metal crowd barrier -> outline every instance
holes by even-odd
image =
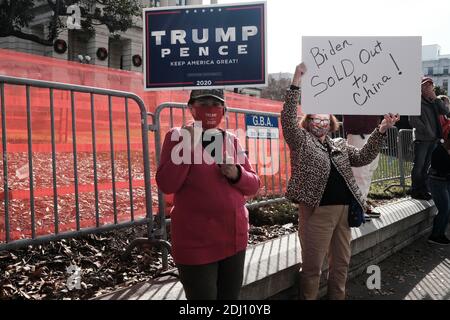
[[[413,145],[412,130],[399,130],[395,127],[394,127],[387,130],[387,137],[384,142],[380,152],[380,157],[377,168],[372,177],[372,183],[377,183],[389,181],[399,181],[400,184],[394,184],[389,186],[386,190],[390,189],[391,187],[398,186],[402,187],[404,192],[406,192],[406,180],[409,176],[412,168],[413,154]],[[340,122],[340,128],[338,132],[331,134],[332,138],[345,138],[343,122]]]
[[[253,167],[261,178],[262,185],[259,193],[254,201],[247,206],[253,208],[282,201],[284,201],[283,194],[286,189],[286,184],[289,179],[290,161],[288,149],[286,142],[281,137],[282,133],[279,113],[263,112],[252,110],[228,108],[225,120],[225,128],[229,131],[234,132],[247,152],[248,157]],[[154,128],[155,134],[155,145],[156,163],[159,164],[162,144],[162,134],[174,127],[180,127],[187,124],[188,120],[187,112],[188,108],[187,104],[177,103],[165,103],[158,106],[154,114],[155,122]],[[246,136],[245,129],[245,115],[256,115],[277,117],[279,126],[280,139],[272,139],[250,138]],[[166,202],[164,196],[161,191],[158,191],[159,212],[158,219],[161,225],[161,230],[165,230],[166,225],[170,223],[170,219],[166,219]],[[269,196],[276,199],[265,200],[259,200],[260,196],[265,198]],[[167,235],[163,235],[163,239],[167,239]]]
[[[162,250],[163,268],[167,269],[170,246],[167,237],[166,226],[171,221],[166,218],[166,198],[158,189],[158,212],[153,216],[152,186],[156,192],[156,186],[152,181],[151,169],[155,170],[159,163],[162,143],[162,134],[176,126],[181,126],[187,123],[187,105],[179,103],[165,103],[158,106],[154,114],[147,113],[144,103],[137,95],[127,92],[11,77],[0,76],[1,103],[4,207],[4,217],[0,217],[4,222],[5,239],[0,239],[0,250],[7,250],[54,240],[138,225],[147,225],[147,238],[135,239],[123,254],[125,259],[134,247],[149,244]],[[289,180],[290,162],[288,147],[282,136],[280,114],[240,109],[229,108],[225,120],[226,130],[233,130],[248,154],[249,160],[261,178],[262,186],[260,193],[248,207],[253,208],[282,201]],[[5,87],[18,86],[25,87],[27,142],[31,236],[25,239],[11,239],[8,170],[8,126],[6,115],[8,104],[5,97]],[[53,216],[53,234],[37,235],[34,203],[35,199],[35,183],[33,179],[36,173],[33,168],[33,136],[31,104],[32,100],[31,88],[48,89],[51,143],[51,159],[53,187],[52,192],[54,209]],[[55,91],[68,92],[70,99],[70,111],[72,122],[72,141],[76,231],[60,232],[60,215],[58,211],[58,193],[56,156],[57,152],[55,134],[55,114],[54,95]],[[82,228],[78,199],[79,195],[77,145],[77,107],[75,94],[89,94],[90,102],[89,107],[92,137],[92,162],[95,199],[92,210],[95,214],[95,226]],[[109,147],[114,223],[107,225],[100,225],[99,182],[97,172],[97,157],[96,148],[97,138],[95,117],[96,111],[95,96],[107,97],[108,101]],[[399,179],[401,187],[405,188],[405,181],[412,165],[412,130],[399,130],[393,128],[388,131],[388,137],[381,151],[379,166],[374,176],[373,183]],[[116,200],[115,161],[114,153],[115,123],[112,110],[112,98],[123,100],[122,110],[126,119],[126,155],[128,171],[128,190],[131,211],[129,221],[119,221]],[[145,218],[135,219],[134,214],[133,182],[130,140],[129,101],[134,101],[138,107],[143,158],[145,198]],[[245,132],[245,115],[271,116],[278,118],[279,139],[248,138]],[[153,149],[149,147],[149,130],[154,134],[154,163],[150,159]],[[332,137],[343,137],[343,128]],[[148,118],[152,118],[152,124],[148,125]]]
[[[225,128],[236,135],[247,152],[250,161],[254,167],[255,171],[262,177],[262,185],[261,192],[258,196],[280,196],[285,192],[286,183],[289,179],[289,169],[290,169],[288,148],[286,142],[281,138],[282,133],[279,113],[263,112],[252,110],[228,108],[225,120]],[[170,130],[173,127],[186,125],[187,121],[186,111],[188,110],[187,104],[177,103],[165,103],[158,106],[155,113],[156,160],[159,164],[160,150],[162,144],[161,137],[161,132]],[[251,138],[245,136],[245,115],[256,115],[277,117],[279,124],[280,139],[273,139]],[[168,124],[163,128],[162,123]],[[168,112],[165,116],[164,112]]]
[[[406,188],[407,186],[406,179],[411,178],[411,174],[413,166],[414,158],[414,152],[413,129],[400,129],[398,137],[398,150],[400,169],[400,187],[402,187],[404,193],[406,193]]]
[[[139,225],[147,225],[147,234],[146,243],[170,250],[170,244],[155,237],[152,209],[152,198],[148,135],[149,129],[147,112],[144,103],[137,95],[127,92],[21,78],[4,76],[0,75],[1,116],[3,175],[3,192],[4,210],[0,211],[0,229],[4,234],[4,239],[0,239],[0,250],[8,250],[55,240]],[[8,135],[11,131],[8,126],[7,116],[14,115],[15,110],[7,109],[10,104],[11,99],[24,99],[26,106],[26,151],[28,162],[28,181],[29,190],[24,191],[29,199],[30,213],[30,229],[29,236],[22,239],[12,239],[10,198],[14,190],[10,190],[8,167],[8,161],[12,153],[8,153],[8,148],[14,147],[14,143],[8,143]],[[44,109],[50,115],[51,155],[51,161],[52,189],[50,194],[53,199],[53,221],[52,232],[47,232],[43,235],[37,234],[37,227],[35,201],[37,183],[33,179],[38,176],[34,169],[33,155],[38,152],[33,150],[40,145],[33,146],[32,109],[32,102],[35,97],[30,92],[31,90],[45,90],[49,104],[45,106],[39,106],[39,113]],[[57,177],[57,148],[55,130],[55,111],[56,107],[54,96],[56,92],[66,94],[70,102],[70,107],[71,129],[72,147],[69,151],[73,153],[73,182],[75,202],[75,230],[61,232],[62,223],[58,203],[59,199]],[[77,120],[81,113],[76,102],[77,95],[83,95],[89,103],[85,103],[84,116],[88,118],[91,124],[91,140],[89,144],[92,151],[92,167],[93,175],[89,191],[95,193],[95,199],[90,211],[93,226],[83,227],[81,221],[86,218],[80,212],[80,187],[79,183],[78,142]],[[107,98],[108,117],[105,116],[105,132],[101,132],[103,141],[105,136],[109,134],[109,156],[111,175],[107,182],[111,186],[113,209],[113,223],[102,224],[105,215],[100,208],[100,187],[104,188],[104,181],[99,181],[97,145],[100,134],[96,130],[96,116],[98,116],[95,100],[98,96]],[[112,110],[113,100],[121,99],[121,112],[126,121],[126,143],[126,154],[128,174],[128,183],[124,181],[120,182],[122,189],[128,189],[130,212],[128,221],[118,221],[119,214],[117,206],[117,190],[115,149],[115,121]],[[140,119],[140,126],[143,160],[143,186],[145,190],[145,218],[135,218],[134,208],[132,166],[130,140],[130,123],[129,118],[132,113],[129,105],[129,101],[134,101],[138,108],[138,115]],[[5,89],[25,88],[25,97],[17,97],[17,89],[12,97],[5,95]],[[127,253],[135,246],[141,244],[143,240],[139,239],[132,243]],[[27,220],[26,212],[21,212],[20,219]]]

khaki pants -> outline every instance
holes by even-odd
[[[318,207],[314,209],[303,206],[299,207],[299,235],[302,251],[302,265],[300,287],[300,298],[310,300],[317,299],[318,292],[322,267],[325,258],[328,252],[329,263],[328,284],[328,298],[334,300],[341,300],[345,299],[345,289],[349,264],[351,255],[351,231],[348,225],[348,206],[340,205]]]

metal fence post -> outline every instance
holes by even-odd
[[[135,239],[125,252],[124,257],[136,246],[147,244],[170,251],[170,244],[166,241],[153,239],[153,224],[151,184],[150,161],[149,156],[147,111],[144,103],[140,97],[133,93],[121,91],[46,81],[0,75],[0,82],[2,125],[3,179],[5,202],[5,239],[0,239],[0,250],[10,250],[49,242],[89,234],[104,232],[146,224],[148,228],[149,239]],[[99,221],[97,180],[95,110],[94,95],[108,97],[108,105],[110,114],[112,110],[111,98],[117,97],[126,99],[126,111],[128,111],[128,99],[133,100],[139,109],[143,157],[145,193],[145,218],[135,219],[132,211],[131,222],[117,222],[117,207],[114,207],[114,224],[100,225]],[[57,200],[58,192],[56,182],[56,156],[54,94],[55,89],[69,94],[72,113],[72,128],[74,160],[74,175],[77,176],[78,164],[76,157],[77,150],[76,145],[76,107],[74,101],[74,93],[90,94],[90,101],[86,105],[91,114],[92,144],[94,164],[94,176],[95,206],[95,220],[92,227],[81,227],[77,212],[76,231],[60,231],[60,220],[59,215],[61,211],[57,209]],[[20,240],[16,239],[11,240],[10,227],[10,215],[11,211],[8,205],[9,196],[8,169],[7,137],[5,91],[6,86],[17,86],[25,88],[25,100],[27,116],[27,121],[23,124],[27,134],[27,149],[29,168],[31,215],[31,236]],[[35,230],[36,220],[34,213],[34,199],[33,192],[35,188],[33,178],[33,155],[31,119],[31,88],[49,89],[49,107],[51,140],[53,192],[53,204],[56,208],[54,212],[54,233],[47,235],[38,235]],[[109,113],[110,135],[110,143],[112,148],[114,141],[112,133],[112,117]],[[127,158],[130,162],[130,147],[128,129],[127,130]],[[78,197],[78,188],[75,188],[76,197]],[[114,156],[114,149],[111,150],[111,155]],[[129,128],[127,119],[127,128]]]
[[[398,150],[399,160],[400,181],[400,186],[401,186],[403,190],[403,194],[407,193],[406,192],[405,174],[404,161],[404,149],[402,136],[404,131],[400,129],[397,139]]]

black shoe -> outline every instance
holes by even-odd
[[[381,214],[380,212],[373,211],[373,207],[371,206],[367,209],[366,213],[366,217],[367,216],[370,218],[380,218]]]
[[[450,240],[444,235],[445,236],[437,237],[432,237],[430,236],[428,240],[429,243],[434,244],[447,246],[450,245]]]
[[[367,215],[371,218],[380,218],[381,214],[380,212],[372,211],[371,212],[367,212]]]
[[[432,197],[430,193],[426,192],[422,192],[420,193],[412,193],[411,196],[414,199],[420,200],[424,200],[428,201],[432,200]]]

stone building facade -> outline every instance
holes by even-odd
[[[45,46],[28,40],[24,40],[16,37],[6,37],[0,38],[0,48],[13,50],[28,53],[47,56],[71,61],[75,61],[131,71],[142,72],[142,65],[133,64],[133,56],[139,56],[142,58],[143,45],[142,36],[142,19],[137,18],[134,26],[130,28],[124,33],[120,33],[120,38],[113,37],[105,25],[101,25],[95,26],[95,34],[90,37],[80,32],[73,30],[62,30],[58,36],[58,40],[63,40],[67,45],[67,50],[63,53],[56,52],[53,46]],[[52,11],[48,5],[46,0],[35,0],[35,8],[34,10],[35,18],[30,25],[24,32],[31,33],[45,39],[47,35],[47,26],[52,16]],[[213,4],[217,3],[217,0],[140,0],[143,7],[190,5]],[[97,52],[99,48],[106,49],[107,53],[107,57],[103,59],[97,56]]]

